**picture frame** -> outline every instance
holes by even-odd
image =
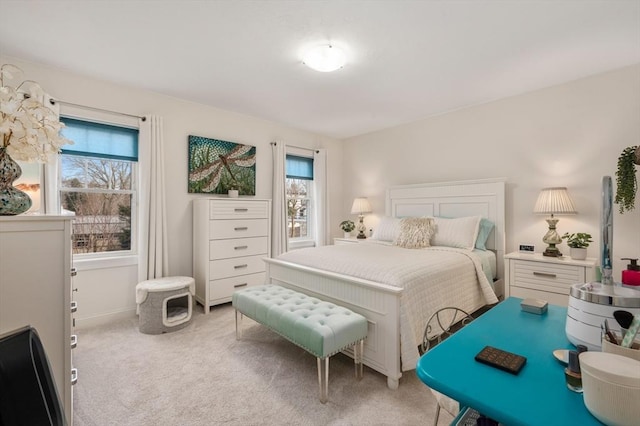
[[[227,194],[231,191],[237,190],[239,195],[255,196],[256,172],[256,146],[248,145],[233,142],[193,135],[189,135],[188,140],[189,158],[188,193]]]

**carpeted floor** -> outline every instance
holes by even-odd
[[[97,327],[78,330],[79,343],[73,354],[79,380],[74,389],[74,422],[75,426],[136,425],[401,425],[431,424],[436,404],[428,388],[421,383],[413,371],[405,372],[396,391],[386,388],[386,377],[366,367],[363,381],[355,381],[353,359],[339,353],[330,360],[329,401],[324,405],[319,402],[316,363],[315,357],[245,317],[243,339],[235,340],[234,312],[230,304],[213,307],[209,315],[204,315],[200,306],[195,309],[192,324],[180,331],[159,335],[145,335],[138,331],[137,317]],[[440,416],[439,424],[448,424],[453,418],[443,411]]]

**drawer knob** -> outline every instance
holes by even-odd
[[[533,275],[542,277],[551,278],[556,278],[556,274],[550,273],[546,273],[533,271]]]
[[[237,212],[247,212],[248,210],[248,208],[234,208],[234,211]]]
[[[248,266],[247,264],[244,264],[240,265],[236,265],[235,264],[234,269],[240,269],[247,268]]]
[[[244,231],[248,230],[248,227],[235,227],[234,230],[237,231]]]
[[[243,284],[238,284],[234,285],[234,288],[239,288],[244,287],[248,285],[248,283],[241,283]]]
[[[234,250],[243,250],[248,248],[249,247],[245,245],[243,246],[238,246],[234,247]]]

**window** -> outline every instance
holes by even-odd
[[[313,242],[313,201],[312,197],[313,191],[313,158],[310,158],[287,154],[286,159],[286,186],[287,208],[287,232],[290,243],[297,241],[301,242],[306,241]]]
[[[116,252],[134,253],[135,244],[137,192],[138,129],[134,129],[61,117],[66,127],[62,131],[64,136],[73,141],[74,145],[65,145],[60,156],[59,179],[60,199],[63,210],[75,212],[75,219],[73,225],[73,254]]]

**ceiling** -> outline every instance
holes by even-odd
[[[67,70],[285,124],[292,127],[340,139],[383,129],[450,111],[554,85],[640,62],[640,0],[434,1],[367,0],[217,1],[140,0],[82,1],[52,0],[46,1],[0,0],[0,53],[63,68]],[[319,73],[308,68],[299,60],[305,46],[326,42],[346,48],[349,63],[334,73]]]

